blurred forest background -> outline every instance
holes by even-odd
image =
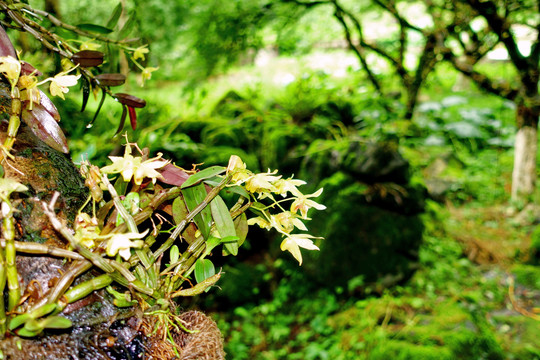
[[[212,314],[224,335],[228,359],[540,359],[537,336],[540,332],[540,211],[536,164],[539,97],[540,13],[538,1],[350,0],[120,0],[125,10],[119,23],[130,23],[132,37],[140,37],[150,50],[141,65],[158,68],[141,88],[141,78],[132,73],[124,89],[146,100],[148,105],[138,113],[139,127],[127,135],[153,153],[162,152],[180,166],[191,169],[191,164],[225,165],[231,154],[239,155],[253,171],[275,170],[306,180],[312,191],[324,186],[324,194],[317,200],[328,208],[313,217],[309,232],[326,239],[319,241],[320,253],[307,255],[301,268],[290,255],[281,253],[271,233],[253,228],[238,257],[212,260],[226,272],[218,286],[200,298],[179,304],[184,309],[196,307]],[[84,158],[102,166],[109,155],[122,150],[123,137],[114,135],[122,110],[109,98],[92,127],[87,128],[100,101],[91,100],[86,111],[81,113],[81,94],[73,90],[59,106],[74,161]],[[93,24],[105,27],[119,0],[50,0],[29,2],[33,7],[45,9],[71,24]],[[7,30],[25,59],[45,73],[59,66],[32,37]],[[117,71],[127,72],[134,65],[120,59]]]

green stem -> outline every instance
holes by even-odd
[[[15,232],[13,214],[13,210],[10,202],[4,199],[3,206],[7,206],[9,210],[7,212],[4,216],[2,223],[2,230],[5,240],[5,256],[6,274],[8,289],[8,310],[11,311],[18,305],[20,298],[20,288],[18,278],[18,274],[16,266],[16,251],[14,242]]]
[[[210,203],[229,182],[231,178],[230,175],[224,178],[221,182],[208,193],[204,200],[187,215],[185,219],[178,224],[173,232],[165,242],[158,248],[154,254],[154,257],[157,258],[171,247],[178,236],[183,232],[185,228],[193,219],[197,215]]]

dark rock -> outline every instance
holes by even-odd
[[[393,142],[373,143],[363,144],[359,142],[353,142],[350,146],[343,160],[341,168],[342,170],[351,174],[359,181],[371,184],[385,182],[392,182],[398,184],[407,184],[409,180],[409,164],[407,160],[402,157],[397,148],[397,143]]]
[[[424,191],[403,187],[403,191],[379,189],[357,182],[350,176],[340,172],[321,183],[325,190],[319,201],[328,207],[325,211],[314,213],[310,231],[325,238],[319,242],[320,252],[313,252],[314,261],[306,260],[305,264],[316,279],[332,287],[338,285],[345,286],[349,280],[361,275],[366,282],[382,282],[384,287],[393,285],[409,278],[418,266],[418,250],[421,243],[424,226],[419,214],[423,208]],[[412,204],[404,207],[403,204]]]

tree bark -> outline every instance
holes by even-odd
[[[516,136],[514,154],[514,164],[512,178],[512,185],[511,196],[512,200],[517,200],[525,198],[533,194],[535,189],[536,179],[536,166],[538,142],[538,137],[537,132],[539,116],[538,112],[534,109],[529,108],[523,104],[518,104],[516,117],[518,126],[518,130]]]

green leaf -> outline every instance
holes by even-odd
[[[137,213],[139,209],[140,197],[139,193],[135,192],[129,192],[121,202],[123,206],[131,216]],[[125,222],[125,221],[120,214],[119,212],[117,215],[116,223],[116,227],[117,226]]]
[[[50,316],[40,321],[40,325],[44,328],[61,329],[69,328],[73,325],[70,319],[60,316]]]
[[[192,175],[183,183],[181,187],[182,189],[198,184],[202,181],[213,177],[224,172],[227,168],[220,166],[213,166],[208,168],[207,168],[196,173]]]
[[[41,324],[41,322],[34,319],[30,319],[24,323],[24,328],[22,328],[30,332],[41,332],[44,328]]]
[[[208,259],[198,259],[196,263],[195,264],[195,278],[198,283],[200,283],[204,281],[214,275],[215,275],[215,268],[212,262]]]
[[[97,109],[95,113],[93,118],[87,126],[87,128],[90,127],[92,127],[99,114],[105,100],[106,96],[106,90],[104,87],[102,90],[102,96]]]
[[[182,190],[185,202],[190,212],[203,202],[206,197],[207,193],[204,184],[200,184]],[[203,237],[207,240],[212,222],[212,214],[209,208],[205,207],[196,217],[195,215],[194,221],[198,228],[201,232]]]
[[[236,233],[238,237],[238,246],[240,247],[244,242],[247,236],[249,226],[247,222],[247,217],[245,213],[242,213],[242,214],[234,219],[234,224]]]
[[[208,240],[206,242],[206,247],[203,256],[206,256],[210,254],[213,249],[217,246],[221,244],[222,241],[223,240],[214,236],[210,236]]]
[[[118,195],[121,196],[125,195],[127,190],[128,184],[128,182],[124,181],[122,176],[119,176],[116,180],[114,184],[114,187]]]
[[[22,337],[36,337],[42,331],[36,332],[30,331],[23,328],[17,331],[17,335],[18,335]]]
[[[250,195],[249,194],[243,187],[239,186],[233,186],[229,187],[226,187],[223,191],[237,194],[248,199],[249,199]],[[207,184],[214,187],[218,185],[221,182],[212,179],[208,179],[203,182]]]
[[[121,29],[118,34],[118,39],[123,39],[127,37],[131,32],[135,24],[136,18],[136,14],[134,10],[129,16],[128,20],[126,21],[124,25]]]
[[[180,254],[179,249],[177,245],[173,245],[170,250],[169,257],[170,255],[170,263],[172,264],[177,262]]]
[[[9,325],[8,326],[9,330],[13,330],[20,326],[29,320],[31,317],[29,313],[25,313],[15,317],[9,321]]]
[[[120,17],[122,13],[123,8],[121,2],[119,2],[115,8],[113,12],[111,17],[107,23],[106,27],[110,29],[114,29],[114,28],[117,24]]]
[[[85,76],[83,76],[81,81],[81,85],[83,92],[83,97],[82,101],[81,112],[84,112],[85,109],[89,98],[90,92],[90,83],[87,77]]]
[[[109,34],[113,32],[113,30],[99,25],[94,24],[84,23],[85,24],[81,24],[77,25],[78,28],[85,31],[93,32],[101,34]]]
[[[182,196],[177,196],[179,197],[175,198],[172,204],[172,214],[174,221],[176,225],[180,224],[187,216],[189,212]],[[190,245],[196,240],[196,229],[193,224],[189,224],[183,232],[183,236]]]
[[[222,239],[232,236],[237,236],[233,220],[230,214],[228,207],[220,196],[216,196],[210,204],[211,211],[217,231],[218,231]],[[236,256],[238,252],[238,242],[236,241],[224,243],[224,246],[227,251],[233,255]]]

